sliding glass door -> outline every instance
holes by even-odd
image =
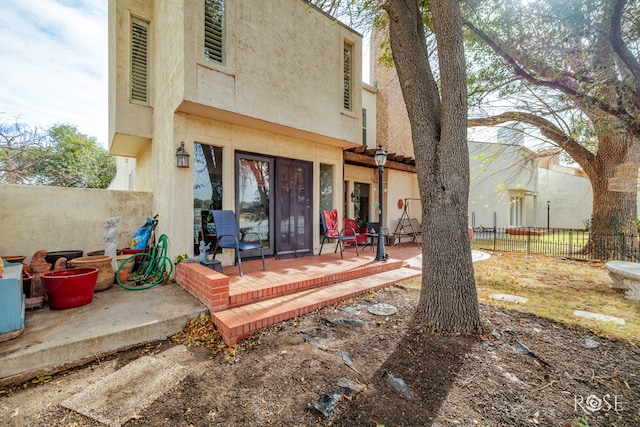
[[[244,241],[260,241],[266,254],[274,254],[273,235],[273,210],[272,187],[274,168],[274,158],[244,153],[236,153],[237,178],[236,183],[236,203],[240,234]]]

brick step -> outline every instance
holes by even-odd
[[[320,269],[316,271],[307,271],[305,275],[293,274],[288,270],[274,271],[269,271],[263,283],[258,280],[230,286],[229,291],[229,308],[250,304],[296,293],[301,291],[325,286],[329,284],[355,279],[401,268],[404,261],[391,259],[386,262],[369,262],[365,264],[356,265],[351,268],[339,271],[327,272]]]
[[[319,287],[301,290],[294,293],[217,312],[211,314],[213,322],[227,344],[231,345],[247,337],[253,333],[267,326],[306,314],[323,307],[335,304],[360,295],[395,284],[399,281],[422,274],[419,270],[408,268],[397,268],[391,270]]]

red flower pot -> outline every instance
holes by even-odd
[[[98,268],[75,268],[71,269],[53,271],[42,275],[41,278],[45,288],[50,308],[56,310],[66,309],[83,306],[92,302],[95,287],[98,275]]]

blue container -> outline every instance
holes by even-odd
[[[3,276],[0,280],[0,335],[0,341],[4,341],[8,339],[14,338],[20,334],[24,328],[25,304],[25,297],[23,291],[23,285],[22,264],[10,263],[4,262]]]

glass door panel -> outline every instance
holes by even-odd
[[[276,228],[275,233],[275,254],[280,257],[287,256],[295,257],[313,255],[313,229],[312,225],[313,211],[313,166],[311,162],[282,158],[276,158],[276,177],[275,196],[276,200],[275,217]]]
[[[194,143],[194,161],[193,165],[194,177],[194,248],[198,247],[201,240],[211,244],[211,246],[215,246],[215,226],[210,211],[222,209],[222,191],[223,187],[222,174],[222,148],[198,143]]]
[[[240,234],[244,241],[260,241],[263,245],[265,254],[273,254],[273,239],[272,206],[271,189],[274,167],[272,158],[241,153],[236,153],[237,176],[236,189],[236,203]]]

